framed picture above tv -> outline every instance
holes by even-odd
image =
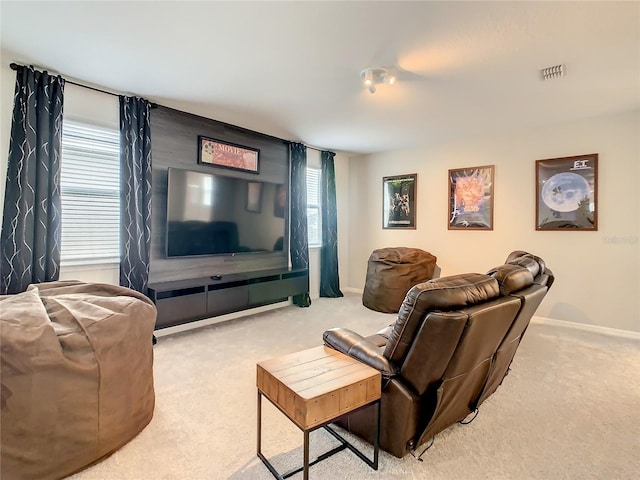
[[[259,174],[259,158],[260,150],[254,148],[243,146],[214,139],[203,136],[198,136],[198,163],[213,166]]]

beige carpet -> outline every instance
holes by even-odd
[[[512,371],[495,394],[484,403],[476,420],[468,426],[455,425],[439,435],[420,463],[410,455],[400,460],[381,451],[379,471],[375,472],[347,450],[311,467],[311,479],[637,479],[640,472],[640,346],[637,341],[542,324],[532,324],[515,358]],[[162,338],[155,348],[155,381],[157,400],[155,415],[148,427],[135,439],[104,461],[70,478],[74,480],[213,479],[269,479],[274,478],[256,456],[256,414],[255,363],[260,360],[321,344],[322,331],[334,326],[344,326],[366,335],[393,321],[395,315],[379,314],[363,307],[358,295],[348,294],[344,299],[317,299],[308,310],[292,306]],[[263,451],[281,472],[300,464],[302,460],[302,433],[265,400],[263,404]],[[321,429],[311,434],[311,458],[336,445],[336,441]]]

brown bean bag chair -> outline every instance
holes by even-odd
[[[146,296],[127,288],[109,285],[74,282],[52,282],[28,286],[27,292],[0,298],[1,374],[0,476],[3,480],[58,479],[71,474],[109,455],[135,437],[151,420],[154,408],[153,363],[152,338],[156,315],[155,306]]]
[[[403,247],[375,249],[369,258],[363,300],[363,305],[373,310],[386,313],[397,313],[407,293],[414,285],[431,279],[435,269],[437,258],[430,253],[420,249]]]

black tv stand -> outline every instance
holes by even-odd
[[[149,284],[148,295],[155,303],[158,311],[155,329],[160,329],[202,319],[262,306],[287,300],[291,296],[308,293],[309,289],[308,269],[293,269],[285,267],[280,268],[222,275],[218,274],[208,277]]]

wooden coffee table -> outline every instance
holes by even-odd
[[[328,347],[322,346],[270,359],[257,363],[257,455],[277,479],[285,479],[303,470],[303,479],[308,480],[309,467],[346,448],[352,451],[373,469],[377,470],[378,466],[380,421],[381,376],[380,372],[350,357]],[[304,432],[303,455],[303,466],[280,475],[275,468],[261,452],[261,433],[262,399],[263,395],[298,427]],[[376,420],[373,460],[369,459],[328,425],[340,417],[370,406],[376,409]],[[309,462],[309,433],[323,427],[340,441],[341,445]]]

